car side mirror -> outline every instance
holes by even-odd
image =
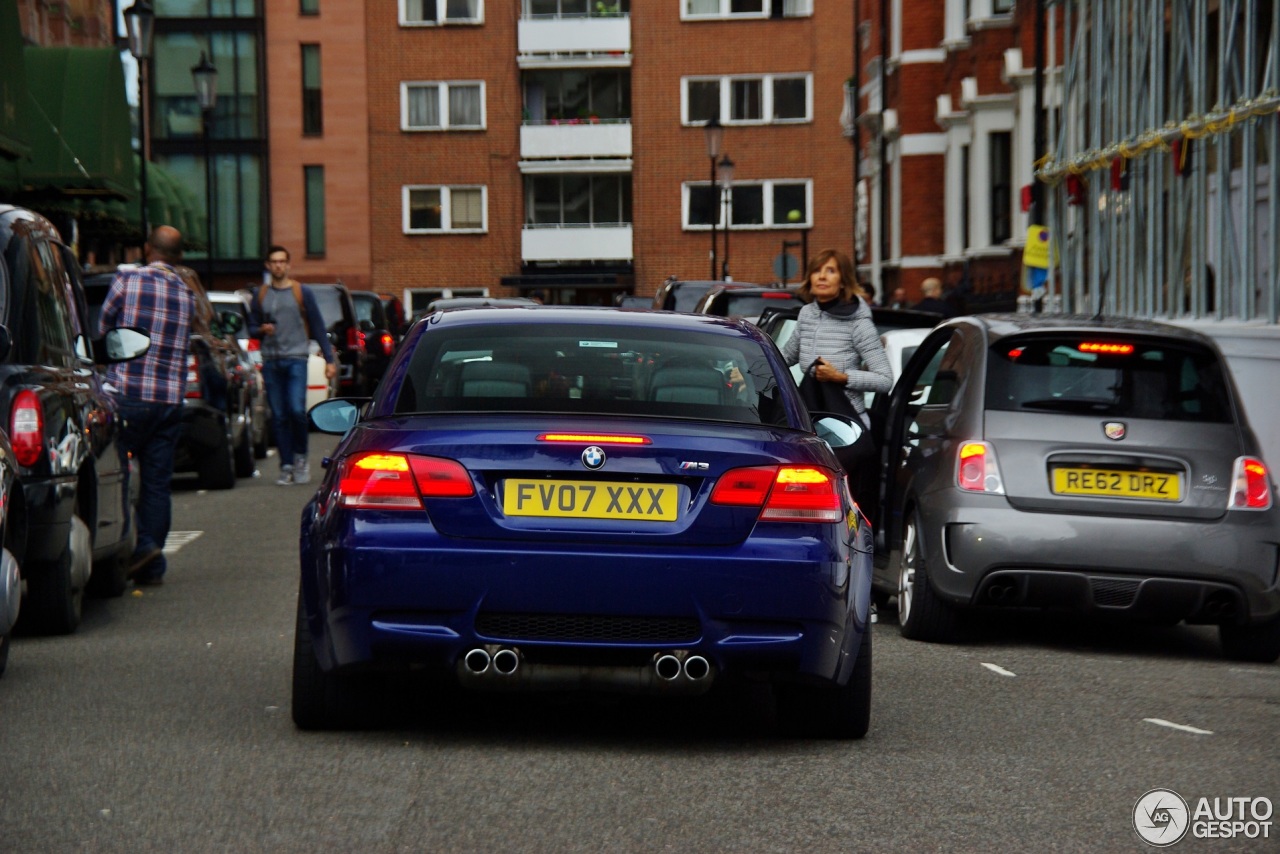
[[[853,445],[862,435],[866,428],[862,423],[841,415],[835,414],[820,413],[814,420],[814,426],[817,436],[833,448],[847,447]]]
[[[316,404],[308,413],[309,422],[318,430],[323,433],[338,435],[344,435],[358,422],[360,407],[350,399],[332,398]]]
[[[110,364],[128,361],[137,358],[148,351],[151,341],[149,335],[142,329],[130,327],[121,327],[107,331],[103,337],[93,342],[94,360],[96,364]]]

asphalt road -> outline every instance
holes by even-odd
[[[1149,851],[1133,830],[1133,806],[1151,788],[1170,787],[1194,806],[1199,798],[1280,798],[1280,666],[1239,665],[1219,659],[1214,631],[1196,628],[1121,629],[1037,621],[1006,622],[980,630],[964,645],[939,646],[903,641],[890,614],[876,627],[872,732],[861,742],[797,741],[776,736],[767,692],[671,706],[601,698],[445,698],[425,688],[394,694],[369,730],[336,734],[299,733],[288,715],[297,566],[297,524],[307,489],[275,487],[273,459],[258,478],[217,494],[178,489],[167,584],[86,605],[84,626],[74,637],[16,639],[0,690],[0,852],[633,851]],[[1280,851],[1280,816],[1272,816],[1268,839],[1183,839],[1171,851]],[[333,441],[313,435],[313,458]]]

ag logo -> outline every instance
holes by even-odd
[[[1107,438],[1115,441],[1119,441],[1125,438],[1127,431],[1126,425],[1122,422],[1106,422],[1103,426],[1104,434]]]
[[[590,446],[582,452],[581,461],[585,467],[591,470],[596,470],[602,467],[607,459],[604,450],[598,446]]]
[[[1133,822],[1135,830],[1146,843],[1158,847],[1166,847],[1177,843],[1186,835],[1189,825],[1189,812],[1185,799],[1170,789],[1157,788],[1147,792],[1136,802],[1133,812]]]

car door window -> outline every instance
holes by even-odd
[[[28,292],[33,302],[36,326],[39,330],[39,340],[35,354],[37,363],[54,367],[73,367],[78,361],[74,344],[76,320],[68,303],[68,289],[70,284],[52,247],[43,240],[28,241],[29,262],[27,266],[27,280]]]

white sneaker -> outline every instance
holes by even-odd
[[[277,485],[285,486],[294,484],[294,473],[293,466],[289,465],[283,465],[279,476],[276,482]]]
[[[306,457],[298,455],[295,459],[292,476],[294,484],[307,484],[310,480],[310,474],[309,465]]]

